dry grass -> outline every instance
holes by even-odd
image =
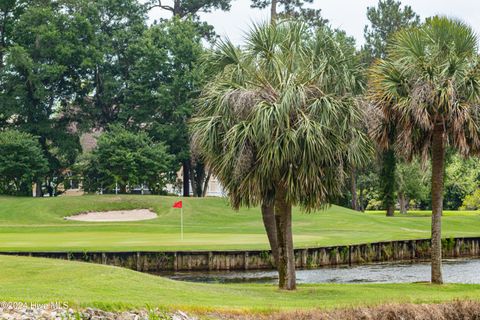
[[[461,320],[471,320],[480,319],[480,302],[472,301],[455,301],[451,302],[438,304],[390,304],[372,307],[361,307],[328,311],[315,310],[309,311],[284,312],[267,315],[212,315],[214,318],[227,320],[289,320],[293,319],[298,320]]]

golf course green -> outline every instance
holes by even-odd
[[[125,196],[106,195],[94,196],[43,198],[20,198],[0,197],[0,251],[63,251],[102,250],[106,251],[157,250],[268,249],[268,245],[259,208],[243,209],[237,212],[231,209],[227,200],[220,198],[195,198],[183,199],[184,207],[184,223],[185,237],[183,242],[180,238],[180,210],[172,208],[173,203],[179,199],[175,197],[147,196]],[[294,209],[293,226],[295,247],[311,247],[365,243],[379,241],[430,238],[430,218],[427,214],[400,216],[389,218],[380,213],[363,213],[332,205],[328,210],[311,213],[303,213],[298,209]],[[158,214],[157,219],[134,222],[90,222],[68,221],[64,217],[83,212],[130,209],[149,208]],[[443,237],[467,237],[480,236],[480,215],[476,212],[446,212],[443,223]]]
[[[41,303],[60,301],[75,307],[94,307],[110,310],[135,309],[151,306],[170,310],[177,309],[196,312],[212,310],[230,312],[264,312],[288,310],[324,309],[362,305],[375,305],[390,302],[432,303],[457,299],[480,300],[480,285],[452,284],[437,286],[424,283],[410,284],[330,284],[300,285],[296,292],[284,292],[269,284],[207,284],[180,282],[116,267],[69,261],[0,255],[0,300]],[[264,249],[268,247],[259,210],[255,208],[233,211],[226,200],[220,198],[184,199],[185,240],[180,240],[180,211],[171,207],[178,198],[154,196],[117,196],[111,195],[49,198],[20,198],[0,197],[0,251],[53,251],[98,250],[118,251],[141,250]],[[333,205],[327,210],[307,214],[294,209],[294,239],[297,247],[337,245],[401,239],[429,238],[430,218],[424,213],[388,218],[377,212],[361,213]],[[82,222],[65,220],[64,217],[83,212],[135,209],[148,208],[159,214],[157,219],[134,222]],[[480,236],[480,216],[475,212],[448,213],[444,216],[444,237]]]

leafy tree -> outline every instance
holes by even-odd
[[[431,196],[432,202],[432,283],[442,283],[441,220],[443,208],[444,176],[445,159],[447,146],[466,156],[479,151],[480,143],[479,108],[480,76],[478,69],[478,40],[471,28],[462,22],[442,17],[434,17],[418,28],[404,30],[397,34],[389,50],[388,56],[373,66],[370,73],[372,112],[372,135],[383,149],[389,148],[388,126],[396,122],[395,138],[395,150],[409,161],[415,154],[424,159],[430,157],[432,172]]]
[[[457,154],[449,155],[447,152],[447,157],[445,173],[445,181],[444,204],[445,208],[452,210],[456,210],[463,205],[465,197],[474,193],[480,186],[480,162],[475,158],[469,158],[465,159]]]
[[[147,3],[148,9],[159,8],[171,12],[173,18],[180,19],[190,19],[195,25],[199,33],[206,39],[213,43],[217,37],[213,26],[204,21],[200,21],[199,13],[204,12],[210,12],[217,10],[230,11],[232,0],[173,0],[169,1],[161,0],[149,0]]]
[[[164,10],[170,11],[174,16],[182,18],[186,17],[190,15],[195,15],[200,12],[210,12],[214,10],[221,10],[226,11],[230,10],[232,0],[175,0],[171,1],[157,0],[152,0],[148,2],[149,4],[149,8],[152,9],[155,7],[158,7]]]
[[[401,1],[389,0],[379,0],[377,7],[369,7],[367,10],[367,16],[371,26],[365,26],[364,35],[366,43],[362,49],[365,60],[369,64],[376,58],[381,58],[385,57],[387,44],[392,36],[401,29],[418,25],[420,21],[419,16],[414,12],[410,6],[402,7]],[[395,174],[397,161],[394,152],[391,148],[388,148],[380,154],[381,162],[381,167],[380,176],[382,189],[381,190],[381,197],[383,205],[387,212],[387,216],[393,216],[396,202],[395,193]],[[392,140],[395,135],[395,126],[393,122],[388,129],[389,140]]]
[[[463,210],[478,210],[480,207],[480,189],[476,189],[473,193],[466,196],[464,200],[460,209]]]
[[[47,172],[48,168],[48,163],[36,138],[29,134],[20,132],[15,130],[9,130],[5,131],[0,131],[0,191],[2,194],[32,196],[32,183]]]
[[[15,26],[21,15],[26,10],[28,3],[32,4],[36,1],[12,0],[4,0],[0,2],[0,76],[2,76],[3,68],[5,64],[5,57],[9,48],[12,44],[12,34],[15,29]],[[12,117],[16,111],[12,102],[12,99],[5,95],[5,86],[0,84],[0,104],[3,108],[0,108],[0,128],[6,128],[8,127]]]
[[[0,82],[2,86],[1,96],[8,111],[6,115],[7,125],[38,136],[46,157],[49,163],[49,171],[45,179],[52,191],[52,182],[61,177],[64,168],[71,164],[79,151],[78,136],[70,134],[64,124],[58,121],[57,112],[61,107],[67,105],[82,95],[83,80],[86,74],[83,64],[89,55],[90,44],[93,34],[87,20],[76,14],[71,15],[67,13],[59,2],[44,1],[31,3],[18,18],[11,33],[10,45],[6,53],[5,66],[0,75]],[[42,195],[40,188],[36,194]],[[41,186],[41,180],[36,185]]]
[[[321,9],[305,8],[304,5],[313,3],[313,0],[252,0],[251,8],[257,8],[264,9],[270,6],[272,21],[276,21],[277,17],[282,18],[291,18],[303,21],[312,27],[319,27],[327,25],[328,20],[321,17]],[[279,14],[278,11],[279,6],[281,10]]]
[[[127,193],[127,186],[132,186],[144,184],[155,193],[161,192],[166,184],[167,173],[171,171],[172,156],[167,153],[166,147],[162,144],[153,143],[151,139],[144,133],[136,133],[130,132],[119,126],[112,126],[109,130],[101,135],[98,140],[97,148],[93,150],[79,166],[81,171],[84,172],[86,190],[91,192],[101,189],[107,189],[112,190],[118,184],[121,193]]]
[[[363,211],[366,209],[371,210],[375,210],[379,209],[378,206],[379,193],[380,185],[378,177],[378,168],[377,164],[373,161],[369,161],[366,165],[361,168],[357,173],[356,181],[356,185],[358,192],[358,210]]]
[[[420,161],[414,161],[411,163],[407,163],[403,162],[398,164],[396,170],[396,176],[395,180],[399,203],[400,213],[406,214],[411,200],[415,200],[419,203],[428,199],[429,179],[431,179],[431,174],[427,168],[421,166]]]
[[[15,24],[21,14],[25,9],[27,5],[27,1],[19,0],[3,0],[0,4],[0,70],[4,63],[4,55],[7,49],[11,43],[11,35],[14,29]]]
[[[93,128],[106,129],[110,124],[120,122],[119,115],[128,106],[127,102],[129,91],[128,85],[133,66],[140,59],[131,48],[137,44],[147,29],[146,21],[147,17],[147,8],[136,0],[120,0],[116,1],[104,0],[93,1],[83,0],[68,2],[67,9],[88,21],[87,31],[92,32],[92,38],[88,46],[89,52],[82,65],[87,72],[82,83],[82,89],[77,92],[84,93],[76,102],[66,105],[63,109],[65,117],[70,117],[71,121],[76,123],[80,131],[89,131]]]
[[[361,118],[360,109],[352,102],[353,98],[347,88],[356,70],[351,70],[344,53],[328,29],[323,28],[308,37],[308,27],[305,23],[281,22],[276,24],[254,26],[248,37],[246,46],[238,48],[228,41],[222,42],[210,58],[210,64],[222,71],[208,83],[199,104],[198,114],[192,121],[192,140],[228,192],[233,207],[261,205],[272,210],[275,224],[274,244],[266,226],[267,231],[279,274],[279,287],[288,290],[295,289],[295,263],[291,225],[291,205],[299,205],[307,211],[325,207],[331,199],[340,194],[346,174],[342,165],[350,149],[349,141],[365,141],[362,131],[356,129],[356,122]],[[367,150],[358,147],[357,159],[363,159]]]
[[[193,113],[193,103],[198,96],[206,76],[204,68],[200,67],[200,59],[204,52],[202,45],[202,36],[198,31],[194,22],[189,19],[174,18],[153,26],[145,32],[140,41],[130,48],[133,56],[139,57],[131,68],[130,78],[126,86],[126,107],[120,112],[119,117],[128,126],[137,130],[146,130],[155,141],[164,141],[169,148],[169,152],[175,155],[178,163],[182,164],[184,175],[184,195],[188,196],[190,192],[190,181],[194,189],[194,195],[202,196],[206,179],[206,175],[202,159],[191,152],[187,123]]]
[[[401,1],[389,0],[379,0],[377,7],[367,7],[367,17],[370,23],[370,26],[365,26],[364,30],[365,44],[363,48],[371,58],[384,58],[386,54],[387,45],[393,35],[397,32],[406,27],[418,26],[420,23],[420,19],[410,6],[406,6],[402,7]]]

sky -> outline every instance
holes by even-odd
[[[330,21],[331,26],[335,28],[341,28],[356,39],[358,47],[364,43],[363,33],[364,27],[368,22],[366,15],[367,7],[376,5],[379,0],[314,0],[312,7],[318,8],[322,9],[322,16]],[[269,10],[250,9],[251,0],[232,0],[232,7],[230,12],[217,11],[210,13],[201,13],[202,20],[207,21],[214,26],[217,33],[222,37],[227,37],[237,44],[241,44],[245,34],[249,29],[252,22],[260,22],[269,20]],[[415,12],[423,18],[439,14],[458,18],[471,25],[475,32],[480,35],[480,0],[403,0],[402,4],[411,6]],[[168,17],[168,13],[155,8],[151,13],[151,19],[155,19],[161,17]],[[165,3],[173,2],[166,0]]]

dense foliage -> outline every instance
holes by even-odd
[[[8,130],[6,131],[0,131],[0,191],[2,194],[27,196],[32,194],[32,185],[38,177],[46,173],[48,169],[47,161],[39,144],[36,138],[28,134],[14,130]]]
[[[173,157],[167,153],[166,148],[163,144],[154,143],[145,133],[133,133],[119,126],[113,126],[99,137],[97,148],[90,153],[86,155],[79,167],[81,173],[84,178],[84,189],[91,192],[113,192],[126,193],[128,188],[130,189],[141,186],[148,189],[154,193],[161,193],[164,189],[167,181],[168,173],[171,172],[171,168]]]
[[[202,160],[191,158],[187,123],[193,111],[193,101],[199,94],[204,76],[203,70],[197,67],[204,50],[202,45],[203,29],[199,27],[199,23],[186,16],[182,19],[163,20],[149,26],[147,22],[149,7],[136,0],[107,1],[101,0],[93,2],[84,0],[38,1],[8,1],[0,6],[1,27],[0,60],[0,128],[14,128],[36,136],[48,161],[48,170],[42,175],[37,176],[39,188],[37,194],[60,187],[82,152],[80,143],[82,135],[105,130],[112,124],[119,124],[134,132],[145,132],[156,142],[165,143],[168,153],[174,156],[176,165],[170,167],[169,177],[173,177],[183,163],[188,173],[200,183],[195,184],[203,187],[206,174]],[[187,175],[186,186],[190,186],[190,179]],[[201,188],[196,194],[204,193]],[[222,10],[229,7],[221,5]]]

